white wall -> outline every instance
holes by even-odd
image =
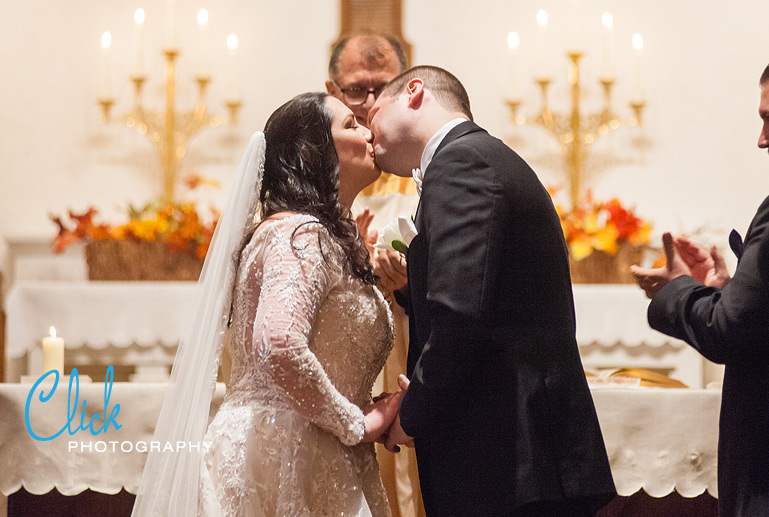
[[[769,4],[764,0],[744,0],[734,3],[689,0],[632,2],[578,0],[587,51],[584,61],[585,109],[596,109],[600,100],[597,78],[601,64],[601,13],[608,9],[614,13],[617,83],[614,106],[619,113],[627,116],[633,66],[630,38],[637,31],[645,37],[643,80],[648,102],[643,130],[625,129],[595,144],[597,149],[631,162],[595,173],[590,181],[597,197],[618,196],[662,230],[693,231],[703,226],[718,240],[732,227],[744,230],[759,203],[769,192],[769,161],[755,146],[759,132],[757,80],[769,58]],[[97,99],[101,75],[100,36],[105,29],[113,33],[113,83],[120,114],[130,106],[131,87],[128,81],[132,59],[132,15],[139,4],[146,9],[146,67],[150,76],[146,99],[149,106],[162,107],[160,51],[165,1],[31,0],[27,2],[4,2],[0,26],[0,53],[2,108],[0,112],[0,235],[9,238],[49,238],[55,231],[46,214],[95,205],[113,222],[127,202],[142,203],[160,194],[159,167],[148,140],[123,126],[100,126]],[[329,45],[338,33],[337,0],[221,0],[209,6],[199,0],[178,0],[177,26],[183,54],[179,61],[180,107],[191,107],[194,101],[195,12],[201,7],[209,9],[214,60],[210,107],[221,114],[228,55],[222,44],[227,33],[236,32],[240,38],[239,75],[244,104],[239,127],[208,130],[194,139],[182,168],[222,180],[224,188],[212,196],[220,207],[225,198],[227,186],[250,132],[261,129],[270,111],[298,92],[323,88]],[[549,36],[555,80],[551,97],[553,108],[567,109],[565,41],[570,12],[565,1],[439,0],[404,0],[404,32],[414,48],[414,62],[442,65],[456,74],[469,89],[476,120],[493,134],[509,140],[550,185],[562,182],[552,142],[537,128],[511,128],[504,100],[510,91],[506,35],[513,29],[521,35],[518,68],[524,93],[524,114],[534,114],[539,105],[533,82],[537,9],[550,11]],[[633,144],[641,138],[646,142],[643,151]]]

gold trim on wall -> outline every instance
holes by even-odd
[[[340,0],[341,6],[341,20],[340,37],[349,34],[362,31],[372,31],[393,36],[399,39],[406,55],[408,62],[411,63],[411,46],[405,39],[402,32],[402,0]]]
[[[408,195],[416,194],[416,187],[413,178],[409,177],[401,177],[383,172],[377,180],[363,190],[360,194],[362,196],[373,196],[397,193]]]

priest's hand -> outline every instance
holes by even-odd
[[[666,257],[666,262],[665,266],[658,268],[642,268],[638,266],[631,266],[630,270],[639,285],[645,292],[648,298],[653,298],[659,290],[670,281],[680,276],[692,274],[690,269],[687,265],[677,253],[674,240],[671,234],[667,232],[662,235],[663,246]]]
[[[402,253],[377,248],[374,253],[372,260],[374,272],[379,278],[378,285],[386,295],[402,288],[407,284],[407,276],[406,261]]]
[[[374,218],[374,214],[370,212],[370,208],[366,207],[363,212],[357,215],[355,219],[358,229],[359,235],[363,237],[370,254],[373,258],[374,248],[373,246],[376,241],[376,230],[371,230],[370,225]],[[372,234],[374,235],[373,242],[371,240]]]

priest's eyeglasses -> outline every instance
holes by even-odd
[[[379,97],[387,84],[388,83],[383,83],[373,88],[361,88],[357,87],[347,88],[341,88],[335,81],[334,83],[340,89],[347,104],[355,106],[363,104],[367,99],[370,94],[373,94],[375,100]]]

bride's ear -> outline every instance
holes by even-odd
[[[414,109],[418,109],[422,104],[424,97],[424,83],[422,79],[416,78],[408,82],[406,90],[408,97],[408,107]]]

